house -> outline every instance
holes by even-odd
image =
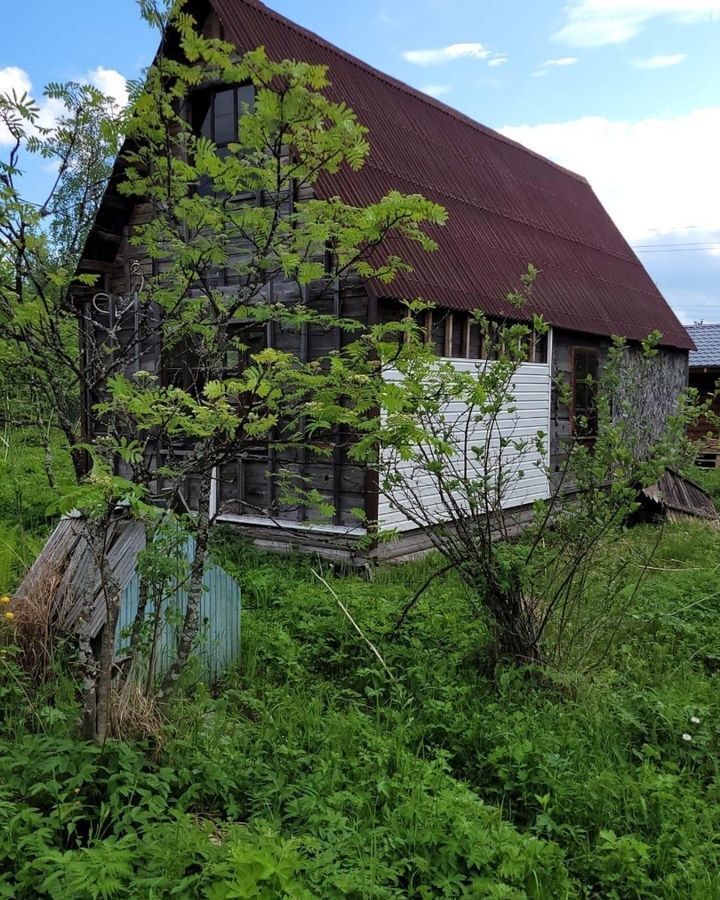
[[[655,366],[663,391],[648,389],[644,414],[661,425],[667,410],[658,398],[675,397],[686,384],[688,353],[693,343],[584,178],[554,163],[442,103],[377,70],[273,11],[259,0],[211,0],[193,5],[206,33],[223,37],[243,52],[263,45],[272,59],[291,58],[329,66],[332,99],[345,101],[369,129],[370,157],[360,173],[344,169],[315,183],[316,196],[364,204],[378,199],[392,189],[425,195],[448,209],[448,224],[436,234],[441,249],[429,256],[410,246],[405,255],[413,270],[401,274],[391,286],[370,281],[360,291],[339,289],[335,311],[373,323],[393,315],[398,299],[422,297],[438,304],[426,325],[438,353],[468,367],[483,353],[470,324],[469,312],[480,308],[490,317],[504,317],[511,312],[504,298],[531,262],[543,272],[533,291],[532,308],[552,326],[548,339],[537,346],[517,377],[517,435],[532,435],[541,427],[550,435],[550,469],[559,469],[564,443],[582,416],[592,419],[587,375],[596,375],[613,334],[638,342],[657,329],[664,336]],[[313,523],[309,510],[284,510],[275,503],[271,473],[276,462],[271,457],[224,466],[216,477],[216,510],[265,545],[286,544],[301,533],[329,553],[349,554],[365,530],[351,511],[363,507],[368,520],[397,529],[402,536],[385,555],[423,548],[423,540],[379,493],[373,474],[361,471],[338,452],[329,460],[300,460],[301,473],[336,507],[333,523]],[[142,204],[131,205],[117,193],[117,177],[111,184],[86,247],[80,270],[99,274],[110,297],[127,293],[134,250],[127,241],[133,225],[148,215]],[[333,348],[333,335],[310,334],[298,339],[276,331],[267,335],[268,343],[313,358]],[[507,502],[523,508],[551,490],[548,477],[538,471]],[[572,404],[563,406],[552,385],[559,374],[571,384]],[[143,369],[158,361],[142,359]],[[274,510],[273,522],[261,510]]]
[[[708,324],[703,323],[688,326],[687,330],[697,348],[689,355],[689,385],[697,390],[703,400],[715,393],[717,383],[720,378],[720,324]],[[695,424],[690,436],[702,442],[697,461],[700,466],[712,468],[720,466],[720,442],[716,439],[706,439],[708,431],[713,430],[706,419]],[[716,414],[720,414],[720,398],[714,398],[711,410]]]

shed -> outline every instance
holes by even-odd
[[[672,521],[682,521],[688,518],[698,518],[717,522],[718,514],[712,499],[701,486],[691,479],[672,469],[667,469],[658,481],[641,492],[641,505],[654,516],[663,516]]]
[[[15,607],[21,609],[23,604],[37,603],[37,597],[47,597],[51,605],[47,621],[58,633],[73,634],[84,628],[91,641],[99,637],[106,619],[100,576],[85,535],[82,516],[75,514],[64,517],[55,529],[17,591],[13,601]],[[209,562],[205,569],[203,594],[200,607],[201,634],[195,652],[202,662],[205,675],[211,680],[215,680],[240,653],[241,592],[238,584],[218,565]],[[121,590],[121,607],[116,636],[116,655],[121,656],[128,643],[126,631],[132,624],[137,611],[141,580],[138,570],[138,556],[146,548],[146,532],[143,522],[119,516],[110,529],[107,542],[107,562]],[[188,536],[179,543],[175,577],[169,581],[158,623],[158,647],[157,667],[160,672],[172,661],[179,628],[188,600],[183,564],[191,560],[194,552],[193,538]],[[145,615],[150,621],[155,613],[150,602]]]

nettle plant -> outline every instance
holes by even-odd
[[[594,664],[617,632],[636,594],[650,559],[607,553],[608,539],[619,535],[638,508],[638,490],[653,483],[668,466],[682,467],[693,461],[694,449],[686,436],[687,425],[707,410],[690,391],[675,399],[664,422],[652,432],[637,422],[636,400],[648,386],[661,337],[655,333],[638,347],[614,340],[597,381],[588,380],[596,399],[596,434],[589,440],[583,421],[562,449],[564,460],[560,473],[550,470],[548,433],[523,429],[516,382],[533,342],[548,330],[542,320],[490,322],[479,312],[474,315],[484,334],[485,360],[461,366],[435,356],[417,319],[424,304],[410,303],[405,321],[377,326],[349,349],[337,366],[337,392],[329,405],[361,410],[354,425],[358,440],[351,454],[378,472],[379,493],[391,510],[425,534],[446,563],[437,574],[454,569],[466,584],[473,612],[487,617],[492,637],[491,657],[523,664]],[[538,272],[532,265],[522,279],[522,289],[507,296],[516,318],[532,319],[525,308]],[[528,483],[540,477],[548,487],[546,498],[533,501]],[[589,609],[585,602],[590,584],[605,600]],[[570,403],[568,385],[557,383],[559,403]],[[399,626],[418,601],[427,584],[407,603]]]

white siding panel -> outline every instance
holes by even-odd
[[[516,441],[533,441],[539,430],[549,435],[551,385],[550,366],[545,364],[523,364],[513,378],[514,410],[499,417],[490,445],[498,447],[500,438],[511,438]],[[502,499],[502,506],[509,509],[549,497],[549,484],[545,471],[547,456],[540,458],[533,446],[521,454],[511,450],[505,450],[503,467],[507,477],[509,471],[523,472],[522,477],[512,477]],[[423,471],[413,472],[414,462],[401,462],[400,466],[405,478],[413,487],[413,494],[421,494],[426,511],[437,521],[441,521],[445,513],[434,478]],[[398,510],[390,497],[381,494],[379,501],[379,525],[381,529],[407,531],[418,527]],[[445,411],[446,421],[458,420],[453,424],[458,436],[458,444],[462,446],[462,435],[466,422],[466,407],[460,403],[451,403]],[[470,445],[478,445],[487,440],[487,429],[481,421],[473,424]],[[454,364],[459,371],[472,372],[477,371],[477,363],[469,360],[455,360]],[[400,378],[399,372],[390,372],[389,379]],[[403,505],[403,498],[396,495],[399,506]]]

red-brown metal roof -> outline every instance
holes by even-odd
[[[356,173],[345,167],[335,175],[323,177],[316,187],[320,197],[340,196],[347,202],[362,204],[377,200],[390,190],[421,194],[444,205],[448,212],[447,226],[434,231],[441,249],[430,255],[413,246],[403,248],[403,256],[414,268],[396,279],[391,288],[376,283],[369,288],[377,296],[421,297],[455,309],[483,308],[489,314],[507,314],[506,293],[519,285],[519,277],[531,262],[543,271],[534,288],[532,305],[550,324],[573,330],[642,340],[654,329],[662,331],[664,344],[691,350],[692,341],[584,178],[576,175],[439,102],[378,71],[262,5],[258,0],[211,0],[224,25],[226,38],[245,51],[263,45],[272,59],[290,58],[329,65],[330,95],[346,102],[369,129],[370,155],[363,169]]]

